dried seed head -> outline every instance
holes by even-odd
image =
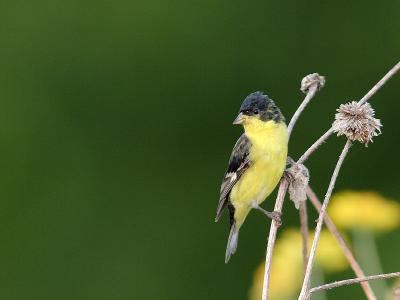
[[[317,85],[317,90],[320,90],[325,84],[325,77],[323,76],[321,76],[317,73],[313,73],[304,77],[301,82],[301,86],[300,90],[304,93],[306,94],[309,90],[311,86],[316,85]]]
[[[365,144],[367,146],[368,142],[372,142],[372,138],[380,134],[382,125],[379,119],[374,118],[375,113],[374,110],[369,103],[360,104],[355,101],[345,104],[341,104],[335,116],[335,120],[333,123],[332,127],[338,136],[345,135],[350,141],[358,141]]]
[[[288,188],[290,199],[294,202],[296,209],[299,209],[300,203],[306,201],[307,198],[306,193],[306,189],[308,185],[309,179],[309,172],[307,168],[302,164],[294,163],[287,171],[289,183],[289,190]]]

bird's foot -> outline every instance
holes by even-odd
[[[289,181],[293,178],[292,177],[290,173],[290,169],[295,165],[295,161],[290,157],[287,157],[286,167],[284,173],[283,172],[283,177],[288,181]]]
[[[272,218],[276,223],[276,224],[278,227],[282,225],[282,218],[281,220],[282,215],[281,213],[277,211],[272,211],[274,212],[270,212],[271,216],[271,220]]]
[[[257,202],[255,201],[253,201],[251,206],[256,209],[260,211],[269,218],[275,221],[277,226],[281,226],[282,223],[281,218],[282,214],[280,212],[276,211],[270,212],[266,210],[259,206]]]

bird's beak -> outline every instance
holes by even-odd
[[[240,112],[236,118],[233,122],[234,125],[238,125],[242,124],[244,120],[244,116],[243,113]]]

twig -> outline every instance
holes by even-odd
[[[273,253],[277,232],[279,225],[274,220],[271,224],[268,240],[266,255],[264,275],[262,296],[262,300],[268,300],[268,294]],[[322,77],[312,83],[309,83],[306,96],[289,123],[289,127],[288,132],[290,137],[291,132],[301,113],[310,101],[315,95],[317,90],[324,84],[324,78]],[[288,181],[283,177],[282,177],[279,188],[278,193],[275,204],[274,211],[281,213],[284,200],[288,186]],[[303,85],[304,77],[302,83],[302,91],[306,90]],[[315,75],[319,76],[318,74]]]
[[[301,156],[297,162],[297,163],[301,164],[305,162],[314,151],[320,146],[330,137],[333,132],[333,128],[331,127],[315,142],[307,149],[305,153]]]
[[[300,294],[299,299],[305,299],[308,288],[315,252],[322,226],[324,216],[340,167],[351,145],[350,141],[347,142],[340,156],[331,179],[331,181],[326,194],[319,218],[316,231],[307,265],[301,294]],[[268,300],[268,291],[272,258],[273,251],[275,243],[278,225],[272,221],[269,236],[266,257],[265,269],[263,287],[262,300]],[[400,61],[359,101],[360,105],[364,103],[382,87],[400,68]],[[331,136],[334,131],[331,126],[298,160],[298,163],[302,163],[324,142]],[[289,123],[290,129],[289,134],[291,133],[295,124],[304,108],[315,94],[318,89],[310,85],[306,97],[303,102],[293,116],[293,120]],[[284,177],[281,181],[275,205],[275,209],[277,212],[281,212],[288,184],[287,180]],[[312,93],[312,96],[307,95]]]
[[[352,144],[353,143],[348,139],[340,155],[337,163],[332,175],[319,216],[317,225],[312,245],[304,278],[302,288],[300,295],[298,299],[303,300],[307,299],[308,291],[308,287],[310,280],[316,250],[320,235],[325,214],[333,189],[341,167],[344,160]]]
[[[288,128],[288,132],[290,138],[290,136],[294,126],[299,118],[300,114],[304,111],[305,108],[313,97],[314,97],[318,89],[318,85],[315,85],[311,86],[305,98],[296,111],[292,117],[289,123]]]
[[[338,281],[326,284],[310,289],[309,294],[319,291],[324,290],[330,289],[338,287],[345,285],[349,285],[357,283],[359,283],[367,281],[383,279],[388,279],[396,277],[400,277],[400,272],[395,272],[393,273],[383,274],[368,276],[361,278],[356,278]]]
[[[308,292],[308,288],[310,280],[313,264],[314,258],[322,227],[323,221],[328,204],[342,163],[351,145],[351,141],[348,140],[340,156],[334,171],[320,212],[318,221],[313,242],[311,249],[306,271],[305,274],[301,292],[299,296],[299,300],[304,300],[309,296]],[[363,104],[367,101],[400,69],[400,61],[362,98],[359,102],[359,104]],[[332,126],[328,131],[315,142],[302,156],[297,163],[303,163],[334,131]]]
[[[303,256],[304,272],[305,272],[307,266],[308,258],[308,241],[309,233],[308,226],[308,222],[307,205],[306,207],[307,202],[305,201],[300,203],[299,211],[300,219],[300,224],[302,237],[303,247],[302,252]]]
[[[400,62],[399,62],[390,70],[389,70],[381,80],[373,86],[373,87],[359,102],[359,104],[363,104],[369,100],[388,80],[400,69]]]
[[[328,214],[325,214],[324,221],[328,229],[331,233],[336,239],[344,254],[354,272],[358,278],[366,277],[362,269],[355,258],[349,246],[338,230],[336,226]],[[310,186],[307,189],[307,195],[310,201],[319,213],[320,213],[322,205],[313,190],[312,190]],[[368,300],[375,300],[377,299],[368,281],[362,281],[361,285]]]
[[[268,294],[271,268],[273,251],[276,239],[277,230],[280,225],[274,219],[271,223],[269,235],[268,240],[266,255],[263,285],[262,298],[264,300],[268,299]],[[282,211],[283,202],[285,197],[287,188],[288,188],[288,184],[287,180],[283,177],[280,184],[275,205],[274,210],[280,212]]]
[[[388,80],[400,70],[400,62],[399,62],[390,70],[389,70],[381,80],[373,86],[370,91],[359,100],[358,104],[363,104],[369,100]],[[327,140],[334,131],[333,130],[331,126],[325,134],[324,134],[299,158],[298,163],[304,163],[313,152]],[[298,111],[301,108],[299,107]],[[296,111],[295,115],[298,112]],[[302,104],[305,102],[304,100]]]

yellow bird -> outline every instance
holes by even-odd
[[[232,124],[242,124],[245,131],[236,142],[229,160],[229,164],[220,189],[220,197],[217,209],[215,221],[218,221],[225,207],[228,207],[231,227],[224,261],[227,263],[237,247],[239,230],[252,208],[258,209],[270,218],[280,220],[280,214],[275,212],[268,212],[259,206],[271,193],[277,185],[284,171],[286,165],[288,146],[288,134],[284,117],[273,101],[266,95],[260,92],[255,92],[246,97],[242,104],[238,115]]]

